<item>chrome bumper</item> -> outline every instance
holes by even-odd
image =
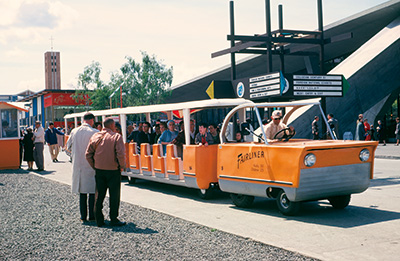
[[[364,163],[360,164],[357,164],[307,169],[302,169],[300,173],[299,188],[285,188],[286,194],[291,201],[301,201],[323,199],[333,196],[346,195],[363,192],[369,187],[370,181],[370,173],[371,163]]]

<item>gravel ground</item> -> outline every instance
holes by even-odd
[[[45,179],[22,170],[16,171],[0,171],[0,260],[53,260],[57,259],[102,260],[217,260],[225,259],[230,260],[316,260],[299,254],[264,244],[193,223],[148,209],[121,202],[120,213],[120,220],[129,222],[126,226],[117,228],[108,226],[99,228],[93,223],[82,224],[79,219],[79,211],[78,196],[71,194],[70,186],[65,185]],[[108,202],[106,199],[104,211],[106,219],[108,210]]]

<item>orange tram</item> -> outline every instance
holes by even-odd
[[[132,184],[137,179],[141,179],[198,189],[200,197],[209,198],[214,188],[218,188],[222,191],[229,193],[234,204],[239,207],[250,207],[255,197],[275,198],[279,209],[284,215],[296,215],[302,202],[327,199],[334,208],[343,209],[350,203],[351,194],[364,192],[368,187],[373,176],[374,155],[378,142],[362,141],[336,140],[318,101],[304,101],[273,103],[256,103],[243,99],[212,99],[209,100],[172,104],[131,107],[98,111],[90,111],[96,116],[119,115],[123,136],[126,141],[126,116],[132,114],[144,114],[150,123],[152,113],[166,112],[170,120],[174,112],[178,111],[183,118],[186,144],[183,148],[183,155],[179,158],[176,145],[168,144],[165,156],[161,144],[141,144],[139,155],[136,143],[126,143],[128,168],[121,174],[129,177]],[[292,138],[293,134],[287,128],[275,135],[274,140],[268,140],[262,127],[252,132],[252,141],[236,143],[232,135],[234,114],[241,122],[245,121],[246,112],[253,111],[256,115],[259,126],[263,126],[258,109],[286,108],[286,114],[281,122],[286,124],[303,106],[316,106],[320,107],[322,118],[334,140],[313,140]],[[207,146],[190,145],[190,114],[200,110],[226,108],[231,109],[225,117],[220,133],[221,143]],[[78,120],[84,113],[65,115],[65,121],[71,119]]]

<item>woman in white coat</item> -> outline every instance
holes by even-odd
[[[81,222],[87,221],[87,215],[89,211],[89,221],[94,221],[95,219],[94,211],[95,193],[95,170],[91,168],[85,157],[86,148],[92,135],[99,131],[93,128],[95,116],[90,113],[86,113],[83,118],[83,123],[80,127],[73,129],[67,143],[67,150],[72,154],[72,193],[80,194],[80,212],[81,216],[80,218]],[[87,195],[89,193],[89,210],[88,212]]]

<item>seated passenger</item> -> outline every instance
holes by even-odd
[[[208,146],[209,144],[213,144],[213,139],[210,133],[208,132],[207,131],[207,125],[204,123],[200,123],[199,126],[199,132],[196,136],[195,141],[196,144],[200,146]]]
[[[272,141],[277,133],[283,129],[287,128],[287,126],[283,123],[281,122],[282,116],[282,112],[279,110],[278,110],[273,111],[271,118],[273,120],[265,126],[264,129],[266,135],[267,141]],[[293,131],[295,129],[292,127],[289,128]]]
[[[153,141],[152,139],[153,144],[156,144],[157,143],[159,138],[161,135],[161,133],[160,124],[156,124],[154,128],[154,131],[152,137]]]
[[[149,143],[151,146],[153,143],[151,138],[152,136],[149,132],[149,131],[151,128],[151,126],[149,122],[144,122],[142,125],[142,129],[143,130],[139,131],[138,137],[138,141],[137,143],[139,147],[142,143]]]
[[[243,142],[242,136],[241,132],[237,132],[235,137],[235,141],[238,143]]]
[[[131,132],[131,133],[127,138],[128,142],[131,142],[132,141],[137,143],[138,141],[138,136],[140,131],[142,131],[142,125],[144,124],[140,123],[139,124],[138,129],[133,129],[135,130]]]
[[[209,124],[208,130],[209,128],[209,133],[210,133],[213,139],[213,144],[219,144],[220,142],[219,133],[218,133],[216,124]]]
[[[178,157],[182,157],[183,155],[183,146],[185,143],[185,136],[184,127],[184,123],[182,120],[179,124],[180,127],[180,131],[176,137],[172,142],[173,145],[174,143],[177,147],[177,151]]]
[[[175,139],[178,134],[178,131],[175,130],[175,124],[173,120],[169,120],[167,126],[168,124],[168,130],[165,130],[161,135],[158,141],[158,143],[163,145],[163,154],[165,157],[166,153],[166,145],[171,144],[172,140]]]

